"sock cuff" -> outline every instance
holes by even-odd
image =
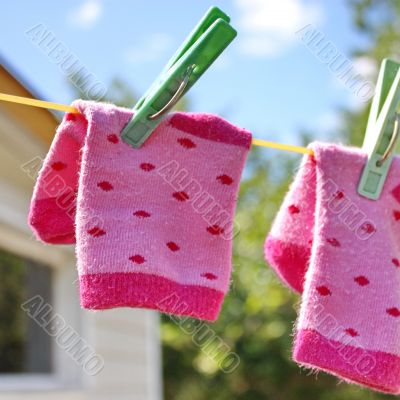
[[[212,322],[216,320],[219,314],[223,300],[225,294],[218,290],[198,285],[184,285],[158,275],[142,273],[106,273],[102,274],[89,274],[80,276],[80,293],[81,303],[84,308],[99,310],[120,307],[152,308],[170,314],[181,316],[187,316]]]

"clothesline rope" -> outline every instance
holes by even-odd
[[[0,93],[0,100],[21,104],[43,108],[50,109],[71,113],[75,113],[79,114],[79,110],[74,107],[62,104],[50,102],[29,98],[11,95]],[[313,151],[310,149],[304,147],[292,145],[273,142],[267,141],[260,139],[253,138],[252,143],[253,145],[258,146],[299,153],[313,155]]]
[[[43,108],[52,109],[72,113],[79,113],[79,111],[74,107],[62,104],[50,102],[29,98],[11,95],[0,93],[0,100],[17,103],[27,105]]]

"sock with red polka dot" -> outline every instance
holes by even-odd
[[[310,146],[314,151],[314,157],[306,157],[277,216],[266,244],[266,256],[283,280],[295,289],[302,292],[302,300],[296,330],[293,359],[304,366],[327,371],[345,380],[385,392],[400,394],[400,336],[399,332],[400,314],[399,288],[400,244],[400,157],[394,158],[380,198],[376,202],[360,196],[356,191],[367,157],[360,149],[348,148],[336,145],[315,143]]]
[[[283,281],[294,290],[301,293],[303,289],[304,277],[310,255],[313,236],[315,201],[315,170],[314,166],[315,160],[313,157],[305,157],[302,162],[294,180],[285,198],[280,210],[276,216],[265,244],[265,254],[268,261]]]
[[[134,149],[120,139],[120,132],[132,116],[131,111],[100,103],[78,101],[73,104],[82,114],[67,114],[59,127],[38,179],[32,200],[29,221],[38,238],[49,243],[75,243],[80,281],[81,306],[91,309],[103,309],[126,306],[151,308],[169,313],[213,320],[217,318],[230,279],[232,238],[235,232],[233,219],[240,177],[251,142],[251,133],[235,127],[217,116],[191,113],[173,113],[164,120],[140,149]]]
[[[87,120],[79,114],[67,114],[59,128],[62,134],[56,134],[50,149],[43,163],[34,191],[29,214],[29,223],[36,234],[43,242],[54,244],[72,244],[76,243],[75,234],[75,223],[76,203],[81,155],[81,150],[84,139],[82,132],[87,129]]]

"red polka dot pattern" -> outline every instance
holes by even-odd
[[[135,255],[134,255],[129,258],[133,263],[138,264],[143,264],[145,262],[145,258],[141,255],[137,254]]]
[[[167,244],[166,242],[167,247],[172,251],[175,252],[181,249],[180,248],[175,242],[168,242]]]
[[[175,199],[182,202],[189,200],[189,196],[186,192],[182,191],[178,192],[175,192],[172,194]]]
[[[335,238],[328,238],[327,241],[331,246],[336,247],[340,247],[341,245],[339,241]]]
[[[400,311],[397,307],[394,307],[386,309],[386,311],[390,316],[395,317],[400,317]]]
[[[112,143],[115,144],[117,144],[119,141],[118,136],[115,134],[110,134],[107,136],[107,140]]]
[[[370,283],[368,279],[364,276],[358,276],[354,278],[354,280],[357,284],[361,286],[365,286],[369,284]]]
[[[217,276],[215,274],[208,272],[206,273],[201,274],[202,277],[204,277],[209,280],[216,280],[217,278]]]
[[[231,185],[233,183],[233,179],[229,176],[225,174],[221,175],[220,175],[216,178],[221,184],[226,185]]]
[[[76,119],[76,115],[73,113],[67,113],[66,116],[66,120],[69,121],[75,121]]]
[[[391,192],[391,193],[398,203],[400,203],[400,184],[396,186]]]
[[[181,146],[187,149],[191,149],[196,147],[196,144],[191,140],[187,138],[178,138],[177,141]]]
[[[105,235],[106,233],[105,231],[97,226],[94,227],[87,231],[88,233],[89,234],[94,237],[99,237]]]
[[[109,191],[113,190],[113,186],[110,182],[106,181],[102,181],[97,184],[98,187],[105,191]]]
[[[207,231],[211,234],[214,235],[219,235],[223,233],[224,231],[224,229],[218,225],[214,225],[207,227]]]
[[[400,261],[396,258],[392,258],[392,262],[396,267],[400,267]]]
[[[393,215],[396,221],[400,220],[400,211],[398,210],[394,210],[393,213]]]
[[[335,199],[339,200],[344,198],[344,193],[341,191],[337,191],[335,194]]]
[[[153,164],[149,163],[142,163],[141,165],[140,163],[140,168],[144,171],[148,172],[154,170],[155,168],[155,166]]]
[[[138,210],[133,213],[133,215],[139,218],[148,218],[152,215],[146,211],[142,210]]]
[[[56,171],[60,171],[66,168],[67,166],[64,162],[58,161],[57,162],[53,162],[51,165],[51,168]]]
[[[300,209],[295,205],[293,204],[288,207],[288,208],[289,213],[292,214],[296,214],[300,213]]]
[[[376,230],[375,226],[370,223],[366,222],[365,223],[361,225],[361,229],[365,232],[369,234],[376,232]]]
[[[352,328],[347,328],[345,331],[347,334],[353,337],[359,336],[358,332],[354,329]]]
[[[330,296],[332,294],[330,290],[327,286],[319,286],[316,288],[318,292],[321,296]]]

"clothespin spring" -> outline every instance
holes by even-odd
[[[400,131],[400,114],[396,113],[395,115],[394,128],[392,136],[389,144],[381,159],[376,162],[377,167],[379,167],[383,164],[394,149],[395,144],[396,145],[397,141]]]
[[[189,82],[191,76],[196,66],[194,63],[187,68],[184,78],[183,78],[181,83],[177,90],[173,96],[164,107],[157,112],[153,114],[148,116],[149,121],[150,120],[155,120],[157,119],[172,109],[180,99],[182,96]]]

